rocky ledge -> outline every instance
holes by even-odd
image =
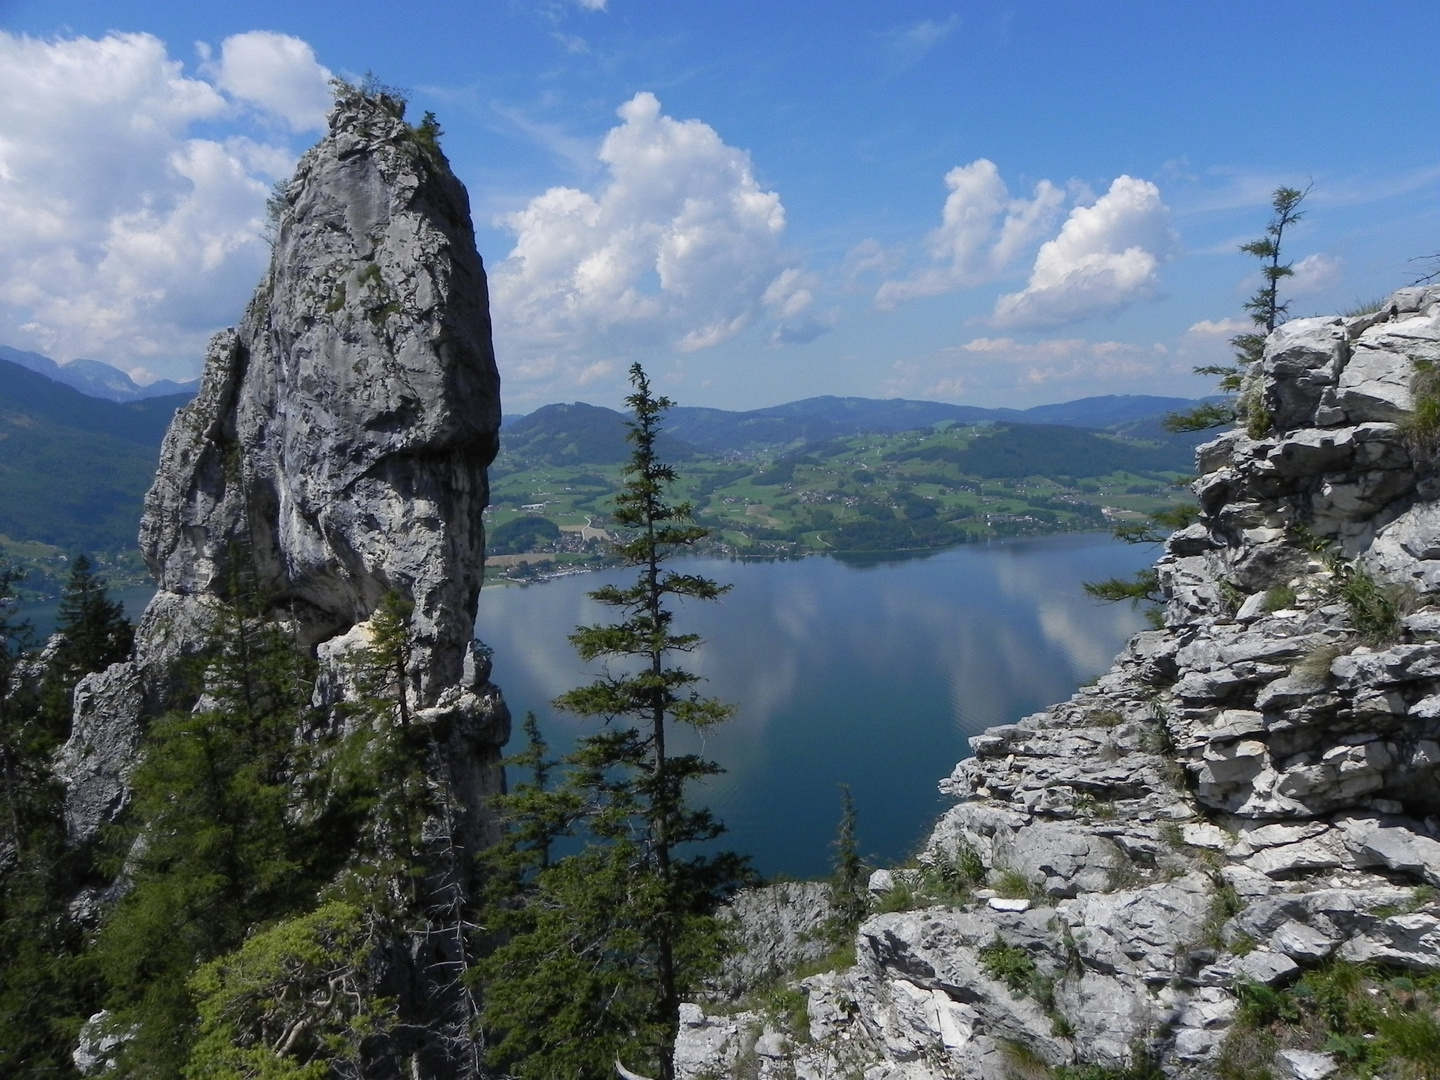
[[[1236,1076],[1237,1046],[1272,1076],[1337,1077],[1366,1055],[1365,1044],[1316,1044],[1316,1033],[1296,1024],[1291,1045],[1236,1038],[1265,992],[1344,962],[1404,975],[1440,973],[1440,566],[1440,477],[1424,374],[1440,356],[1440,287],[1403,289],[1363,317],[1295,320],[1273,333],[1242,394],[1249,422],[1198,449],[1200,519],[1171,537],[1157,568],[1166,599],[1164,628],[1136,635],[1108,673],[1063,704],[971,740],[973,752],[940,786],[960,801],[939,820],[917,865],[873,876],[874,914],[858,928],[854,965],[788,983],[793,1009],[686,1006],[677,1056],[681,1074],[878,1080],[1086,1075]]]

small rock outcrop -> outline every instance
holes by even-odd
[[[871,916],[858,930],[856,966],[795,982],[808,999],[804,1024],[771,1012],[709,1015],[702,1004],[685,1008],[678,1056],[686,1075],[918,1080],[1052,1075],[1055,1069],[1150,1070],[1197,1080],[1215,1076],[1246,985],[1285,986],[1332,959],[1432,974],[1440,965],[1440,601],[1440,435],[1415,418],[1440,404],[1413,398],[1418,376],[1440,358],[1440,287],[1403,289],[1367,316],[1295,320],[1273,333],[1242,394],[1252,422],[1198,448],[1200,519],[1171,537],[1157,568],[1167,601],[1164,628],[1136,635],[1108,673],[1065,703],[980,736],[940,788],[960,801],[936,825],[917,869],[880,872],[871,886],[891,912]],[[1326,1076],[1340,1067],[1324,1046],[1286,1046],[1261,1065],[1277,1076]]]
[[[72,840],[84,844],[124,809],[145,718],[191,704],[176,673],[208,640],[216,605],[244,587],[295,630],[302,644],[333,661],[391,592],[413,605],[407,695],[414,711],[440,710],[449,715],[455,788],[464,794],[476,843],[485,831],[482,801],[501,785],[497,756],[508,734],[508,715],[472,637],[485,551],[481,515],[488,498],[487,467],[497,450],[500,407],[484,270],[475,247],[467,194],[425,132],[410,127],[380,100],[357,93],[343,96],[330,115],[328,135],[302,158],[277,210],[272,264],[238,326],[217,335],[210,344],[199,394],[171,423],[142,521],[141,546],[159,588],[140,622],[133,659],[86,679],[77,690],[73,735],[59,757]]]

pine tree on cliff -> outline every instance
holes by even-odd
[[[701,541],[708,532],[692,520],[690,504],[668,502],[667,492],[678,476],[654,451],[662,415],[673,403],[654,394],[639,364],[631,367],[632,451],[613,517],[629,533],[615,551],[640,573],[631,587],[604,586],[589,595],[620,615],[615,622],[577,628],[570,640],[584,660],[604,662],[601,676],[555,700],[557,709],[605,721],[605,729],[581,739],[557,788],[545,796],[545,748],[533,732],[527,759],[537,775],[505,808],[512,819],[511,839],[493,857],[523,889],[520,903],[492,905],[489,926],[510,936],[482,967],[492,1061],[529,1080],[612,1077],[617,1063],[672,1080],[679,1002],[716,963],[719,939],[714,910],[746,877],[745,861],[732,854],[696,855],[690,846],[715,839],[724,829],[709,812],[686,803],[686,786],[721,770],[694,754],[676,754],[670,743],[676,724],[703,730],[730,717],[732,707],[697,693],[698,676],[673,662],[702,643],[697,635],[675,632],[671,599],[714,600],[728,590],[710,579],[663,568],[664,561]],[[557,827],[573,821],[587,844],[580,852],[555,859],[551,847]]]
[[[1238,393],[1251,366],[1262,358],[1266,337],[1284,321],[1290,302],[1279,300],[1279,284],[1284,278],[1294,276],[1293,264],[1280,262],[1284,233],[1305,215],[1297,207],[1311,191],[1280,186],[1272,194],[1272,216],[1262,237],[1239,246],[1239,251],[1261,260],[1262,285],[1243,306],[1256,329],[1231,337],[1230,342],[1236,353],[1232,364],[1196,366],[1195,373],[1220,376],[1219,391],[1229,395]],[[1261,402],[1208,402],[1189,412],[1174,414],[1166,418],[1165,427],[1174,432],[1199,431],[1245,419],[1257,435],[1266,426]]]
[[[1241,391],[1247,372],[1263,357],[1266,336],[1284,321],[1290,302],[1279,300],[1279,282],[1293,274],[1293,264],[1280,262],[1284,232],[1305,215],[1297,208],[1309,192],[1282,186],[1272,193],[1272,214],[1264,236],[1239,246],[1241,252],[1261,259],[1262,285],[1243,305],[1256,329],[1230,338],[1236,356],[1233,364],[1197,366],[1194,373],[1220,376],[1219,391],[1230,396]],[[1246,395],[1248,400],[1204,403],[1189,412],[1170,414],[1162,424],[1171,432],[1201,431],[1244,420],[1252,437],[1259,437],[1270,427],[1270,419],[1259,396]],[[1108,602],[1129,601],[1134,608],[1144,605],[1147,619],[1153,627],[1162,626],[1164,597],[1156,569],[1148,566],[1129,579],[1115,578],[1082,584],[1088,596]],[[1193,505],[1185,504],[1152,514],[1148,520],[1120,525],[1114,535],[1131,543],[1161,543],[1172,531],[1192,523],[1199,512]]]
[[[53,753],[69,731],[71,691],[80,676],[120,658],[129,651],[129,625],[83,557],[77,560],[61,606],[61,632],[68,636],[39,679],[23,677],[17,667],[30,643],[29,625],[17,617],[14,585],[21,575],[0,564],[0,788],[0,973],[0,1075],[16,1078],[74,1076],[74,1034],[81,1020],[95,1010],[97,989],[92,975],[78,960],[86,935],[71,915],[68,903],[87,868],[83,856],[68,845],[63,811],[64,791],[53,770]]]
[[[242,590],[231,603],[219,606],[207,661],[197,675],[205,693],[201,709],[169,712],[151,721],[143,759],[133,775],[133,798],[126,826],[113,828],[109,844],[130,877],[130,889],[108,914],[87,960],[106,984],[105,1001],[118,1031],[132,1032],[117,1063],[118,1075],[161,1079],[180,1076],[199,1021],[188,981],[197,965],[241,944],[253,928],[307,905],[347,852],[334,831],[324,836],[303,818],[303,794],[293,782],[297,732],[316,729],[310,706],[314,666],[285,627],[262,616],[259,598]]]
[[[74,688],[84,675],[103,670],[111,664],[128,658],[134,641],[134,628],[125,615],[123,604],[108,595],[105,580],[96,574],[88,557],[83,554],[76,557],[60,603],[56,630],[63,638],[45,675],[41,691],[45,710],[58,741],[67,736]]]

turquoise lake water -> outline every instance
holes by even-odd
[[[736,719],[680,744],[715,759],[728,770],[694,794],[729,826],[728,845],[751,856],[765,875],[817,876],[827,873],[840,807],[839,783],[849,784],[859,813],[861,853],[881,863],[900,859],[913,850],[948,803],[935,786],[969,750],[966,738],[1064,699],[1104,670],[1144,619],[1127,606],[1097,603],[1083,595],[1080,582],[1130,574],[1152,562],[1156,550],[1088,534],[960,547],[925,558],[861,565],[821,557],[771,563],[691,559],[673,565],[734,585],[719,603],[685,605],[676,629],[701,633],[708,640],[689,665],[709,680],[702,691],[739,706]],[[588,677],[565,637],[578,624],[605,621],[611,613],[585,596],[599,585],[633,580],[633,571],[612,571],[482,590],[476,634],[495,650],[494,674],[517,721],[533,708],[551,745],[562,751],[597,723],[555,713],[547,702]]]

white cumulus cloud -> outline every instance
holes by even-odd
[[[497,222],[515,235],[514,248],[491,272],[491,288],[501,355],[513,358],[511,373],[554,371],[540,359],[554,357],[573,380],[599,351],[617,354],[629,348],[666,346],[682,352],[699,351],[733,338],[768,310],[779,320],[801,314],[813,300],[809,278],[786,266],[781,244],[786,214],[777,193],[763,190],[753,175],[749,153],[726,144],[713,128],[698,120],[679,121],[663,114],[657,97],[642,91],[617,110],[622,122],[607,134],[597,155],[607,172],[597,191],[555,186]]]
[[[1312,295],[1323,292],[1339,284],[1342,277],[1342,259],[1321,252],[1306,256],[1292,264],[1292,276],[1281,283],[1282,290],[1296,296]]]
[[[1025,290],[1003,295],[997,300],[991,322],[999,328],[1036,328],[1060,326],[1120,309],[1153,294],[1158,285],[1158,266],[1172,254],[1176,244],[1168,211],[1155,184],[1123,175],[1092,205],[1073,208],[1056,238],[1041,245]]]
[[[67,360],[86,355],[167,377],[187,378],[196,374],[208,334],[237,319],[269,256],[262,236],[265,199],[271,184],[293,168],[294,150],[264,134],[258,139],[239,134],[232,122],[241,114],[234,99],[213,83],[188,75],[159,39],[143,33],[47,40],[0,32],[0,69],[6,73],[6,92],[0,95],[0,332],[1,342]],[[192,137],[199,125],[229,124],[230,136]]]
[[[1000,274],[1050,229],[1064,200],[1064,192],[1046,179],[1038,182],[1030,199],[1012,198],[994,162],[983,158],[948,171],[944,180],[950,191],[943,208],[941,225],[926,240],[932,264],[909,277],[885,281],[876,294],[877,305],[887,308],[914,298],[935,295],[985,283]]]
[[[234,97],[252,104],[283,119],[295,132],[322,129],[331,100],[329,85],[332,73],[319,63],[311,46],[305,41],[288,35],[265,31],[252,31],[227,37],[222,43],[219,62],[215,67],[216,84]]]
[[[944,348],[928,356],[897,362],[886,390],[893,395],[957,400],[990,397],[1013,401],[1108,393],[1133,393],[1147,383],[1154,389],[1159,381],[1180,369],[1167,347],[1159,343],[1147,346],[1115,341],[1091,341],[1079,338],[1058,338],[1025,343],[1008,337],[978,337],[960,345]]]
[[[1255,329],[1254,324],[1249,320],[1232,318],[1217,320],[1201,320],[1193,324],[1188,329],[1186,333],[1203,338],[1224,336],[1226,338]]]

